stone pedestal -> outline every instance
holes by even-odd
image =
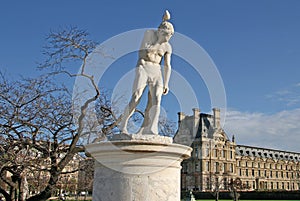
[[[189,147],[177,144],[163,142],[142,140],[137,139],[133,140],[124,140],[104,142],[86,145],[87,151],[96,159],[93,192],[93,201],[180,201],[180,172],[181,166],[180,164],[182,160],[190,157],[192,149]]]

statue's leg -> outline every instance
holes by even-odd
[[[151,122],[149,114],[150,110],[152,106],[152,100],[150,91],[148,91],[148,95],[147,104],[144,114],[144,118],[143,123],[138,133],[141,134],[145,134],[150,133],[150,128],[149,126]]]
[[[129,103],[126,107],[124,113],[122,117],[122,120],[119,126],[120,129],[122,133],[128,133],[127,128],[128,121],[134,112],[136,107],[139,103],[142,95],[145,88],[146,87],[138,89],[137,89],[133,94]]]
[[[151,108],[149,108],[149,128],[151,133],[154,134],[158,134],[158,124],[159,120],[161,99],[163,91],[163,87],[162,87],[159,85],[151,86],[150,84],[149,89],[149,90],[151,97]]]
[[[127,128],[128,121],[134,112],[136,107],[140,101],[142,95],[146,87],[147,81],[147,75],[143,68],[144,67],[137,67],[136,70],[136,75],[132,90],[133,92],[131,99],[129,103],[126,107],[122,116],[122,119],[119,125],[119,129],[120,129],[122,133],[128,133]]]

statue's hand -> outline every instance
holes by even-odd
[[[169,88],[168,87],[164,87],[163,90],[163,95],[164,95],[168,94],[169,90]]]

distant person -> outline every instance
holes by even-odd
[[[59,199],[62,200],[66,200],[66,198],[64,194],[62,194],[64,193],[60,194]]]

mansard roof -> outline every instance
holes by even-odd
[[[236,154],[240,156],[250,156],[254,157],[267,158],[281,160],[296,161],[300,161],[300,153],[295,152],[285,151],[273,149],[256,147],[243,145],[237,145],[236,148]]]

